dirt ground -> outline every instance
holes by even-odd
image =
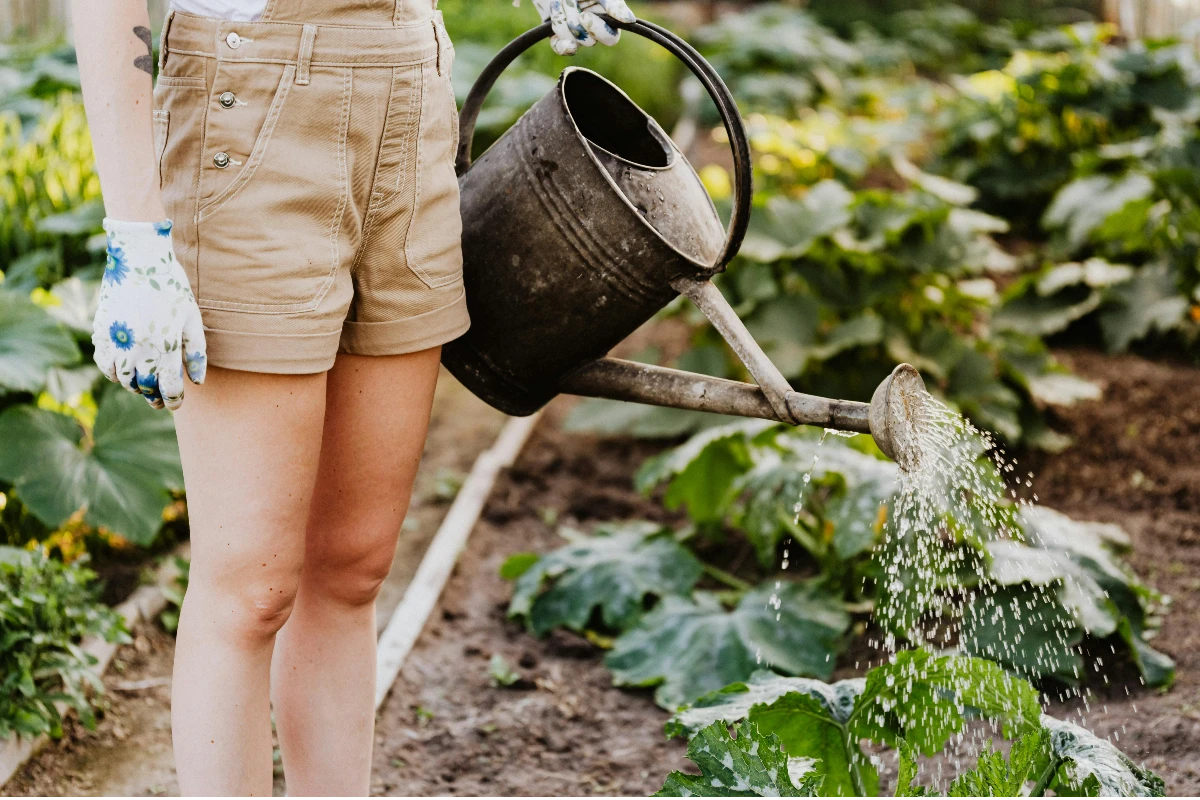
[[[660,507],[631,491],[630,474],[656,448],[652,445],[563,434],[554,424],[562,409],[543,422],[513,469],[500,480],[435,614],[415,648],[378,720],[373,792],[382,795],[643,795],[657,790],[668,771],[684,766],[684,743],[664,740],[660,728],[668,716],[654,706],[648,693],[617,690],[600,662],[601,651],[579,636],[557,633],[539,642],[504,617],[510,588],[496,572],[511,553],[558,547],[555,525],[632,517],[670,518]],[[1064,413],[1058,427],[1076,438],[1077,446],[1060,455],[1023,454],[1020,463],[1038,474],[1033,488],[1042,502],[1080,518],[1121,523],[1134,539],[1129,563],[1175,602],[1155,645],[1177,661],[1178,681],[1165,694],[1143,688],[1129,667],[1110,669],[1111,686],[1095,686],[1084,719],[1100,735],[1119,733],[1122,748],[1163,775],[1170,795],[1200,795],[1200,464],[1195,456],[1200,446],[1200,369],[1136,358],[1070,352],[1061,354],[1081,374],[1105,384],[1105,398]],[[524,676],[517,688],[495,688],[488,675],[488,661],[498,652]],[[1064,717],[1076,708],[1059,706],[1051,712]]]
[[[1058,455],[1029,454],[1020,463],[1035,474],[1033,489],[1043,503],[1078,518],[1120,524],[1131,536],[1132,548],[1125,558],[1137,573],[1174,601],[1154,645],[1177,661],[1177,681],[1167,693],[1145,689],[1128,669],[1106,689],[1098,687],[1086,719],[1096,734],[1107,736],[1118,732],[1121,749],[1164,776],[1169,796],[1200,796],[1200,369],[1128,356],[1115,357],[1082,351],[1061,354],[1064,361],[1080,374],[1104,384],[1104,398],[1060,415],[1055,427],[1075,437],[1075,446]]]

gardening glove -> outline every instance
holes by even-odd
[[[597,42],[607,45],[614,45],[619,39],[620,31],[601,18],[599,14],[606,14],[623,23],[632,23],[637,19],[623,0],[532,0],[543,21],[551,21],[552,27],[551,46],[558,55],[573,55],[579,46],[591,47]]]
[[[107,263],[101,284],[98,308],[94,321],[92,341],[95,346],[94,361],[107,378],[144,397],[155,408],[177,409],[183,401],[185,369],[193,383],[203,384],[206,368],[206,345],[200,312],[182,267],[175,258],[171,238],[172,222],[123,222],[106,218],[103,225],[107,234]]]

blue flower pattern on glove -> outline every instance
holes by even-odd
[[[149,399],[161,399],[158,377],[154,373],[146,374],[136,373],[136,388],[141,394]]]
[[[186,355],[185,363],[188,374],[192,376],[194,380],[202,382],[206,373],[206,354],[202,351],[197,351]]]
[[[105,283],[113,283],[118,284],[122,283],[129,271],[124,250],[119,246],[110,243],[107,249],[107,260],[102,280]]]
[[[95,362],[109,379],[144,397],[154,408],[177,408],[182,402],[186,378],[201,384],[206,371],[206,346],[200,312],[183,269],[175,258],[171,240],[172,224],[169,220],[153,223],[104,220],[108,238],[108,256],[92,335]]]
[[[109,337],[118,349],[125,350],[131,349],[134,343],[134,333],[124,322],[114,321],[109,328]]]

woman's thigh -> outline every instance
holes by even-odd
[[[210,367],[205,385],[189,387],[186,400],[175,416],[185,476],[191,527],[192,583],[205,587],[223,587],[252,613],[287,615],[304,555],[304,531],[318,468],[325,409],[326,374],[298,375],[271,375]]]
[[[390,568],[397,537],[406,512],[426,436],[440,359],[440,347],[408,354],[385,356],[340,355],[328,374],[323,440],[307,535],[306,585],[336,594],[349,603],[369,602]]]

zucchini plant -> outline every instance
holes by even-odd
[[[658,796],[877,796],[881,790],[876,758],[869,757],[861,743],[868,742],[894,749],[900,757],[896,796],[930,795],[935,793],[916,784],[919,756],[939,754],[951,739],[964,733],[970,720],[985,720],[1014,742],[1007,760],[986,744],[975,767],[962,773],[947,787],[949,796],[1020,796],[1029,783],[1029,796],[1068,795],[1164,796],[1164,783],[1154,772],[1135,763],[1111,743],[1078,726],[1043,714],[1035,688],[985,659],[961,656],[938,656],[922,649],[901,652],[863,677],[833,683],[785,677],[765,670],[704,697],[677,713],[666,725],[667,735],[689,738],[688,755],[701,770],[700,776],[671,773]]]

